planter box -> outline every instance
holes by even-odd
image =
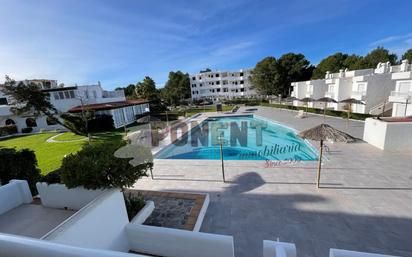
[[[72,188],[74,189],[69,189],[63,184],[48,184],[44,182],[37,182],[36,185],[43,206],[53,208],[62,208],[74,210],[79,210],[104,192],[104,190],[88,190],[82,187]]]

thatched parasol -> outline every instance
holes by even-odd
[[[316,100],[312,98],[308,97],[304,97],[306,98],[299,99],[299,101],[304,102],[306,105],[306,111],[305,111],[307,115],[308,106],[308,103],[311,102],[315,102]]]
[[[325,120],[326,107],[327,103],[336,103],[338,102],[334,99],[329,97],[325,97],[318,99],[316,101],[325,103],[324,104],[324,111],[323,116]]]
[[[318,169],[317,178],[317,187],[319,188],[320,179],[321,165],[323,150],[323,141],[342,142],[348,143],[349,142],[353,142],[357,140],[350,135],[336,129],[327,124],[322,124],[312,128],[299,133],[299,136],[305,139],[308,139],[316,141],[320,141],[320,149]]]
[[[351,111],[352,109],[352,104],[359,104],[364,105],[366,104],[362,101],[354,98],[350,98],[343,100],[338,103],[345,103],[350,105],[349,108],[347,118],[347,126],[349,121]]]

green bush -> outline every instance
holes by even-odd
[[[20,131],[23,133],[30,133],[34,130],[33,129],[32,127],[28,127],[24,128]]]
[[[85,146],[83,149],[75,154],[72,154],[63,159],[61,170],[61,177],[62,181],[68,188],[72,188],[82,186],[88,189],[122,188],[132,186],[137,180],[143,176],[147,176],[147,171],[152,168],[153,164],[148,162],[134,166],[128,162],[133,158],[117,158],[114,156],[114,152],[126,144],[123,142],[110,142],[108,143],[104,143]]]
[[[74,133],[80,135],[87,136],[88,133],[92,133],[110,131],[114,129],[114,123],[113,119],[111,115],[97,115],[93,117],[89,117],[87,127],[86,129],[86,124],[83,118],[79,115],[74,115],[65,113],[60,116],[64,121],[64,125]],[[92,114],[88,113],[86,114],[90,116]]]
[[[111,115],[96,115],[96,116],[88,121],[88,131],[91,133],[101,132],[110,131],[114,129],[114,123],[113,119]]]
[[[46,175],[41,177],[40,180],[40,182],[47,182],[45,183],[50,184],[61,183],[61,170],[56,170],[51,172],[50,172]]]
[[[15,125],[7,125],[3,127],[0,127],[0,136],[5,136],[17,133],[18,131],[17,126]]]
[[[129,220],[130,221],[134,218],[139,211],[145,206],[145,202],[143,196],[140,192],[138,194],[134,194],[130,192],[124,192],[123,194],[127,212]]]
[[[7,184],[10,180],[15,179],[26,180],[28,183],[31,191],[33,195],[37,195],[37,192],[35,184],[39,181],[40,177],[40,171],[37,167],[37,161],[34,152],[28,149],[17,150],[12,148],[0,148],[0,184]]]

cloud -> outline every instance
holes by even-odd
[[[382,46],[387,48],[392,52],[398,55],[399,58],[403,57],[402,56],[407,50],[412,48],[412,33],[405,33],[407,34],[399,35],[394,35],[383,38],[375,41],[370,44],[371,47],[375,47]]]

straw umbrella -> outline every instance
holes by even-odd
[[[320,148],[318,168],[317,177],[317,186],[319,189],[320,180],[321,166],[323,150],[323,141],[339,142],[343,142],[347,143],[350,142],[354,142],[356,139],[348,134],[345,133],[334,128],[327,124],[324,123],[312,128],[304,131],[298,134],[301,138],[308,139],[316,141],[320,141]]]
[[[336,103],[338,102],[334,99],[329,97],[325,97],[318,99],[316,101],[325,103],[324,104],[324,109],[323,116],[325,120],[326,107],[327,103]]]
[[[299,99],[299,101],[304,102],[306,105],[306,115],[307,113],[308,107],[308,103],[311,102],[315,102],[316,100],[312,98],[308,97],[304,97],[306,98]]]
[[[352,107],[352,104],[359,104],[364,105],[366,104],[362,101],[357,99],[352,98],[348,98],[348,99],[343,100],[338,103],[345,103],[351,105],[348,107],[350,107],[348,111],[347,121],[347,125],[348,124],[351,111]]]

